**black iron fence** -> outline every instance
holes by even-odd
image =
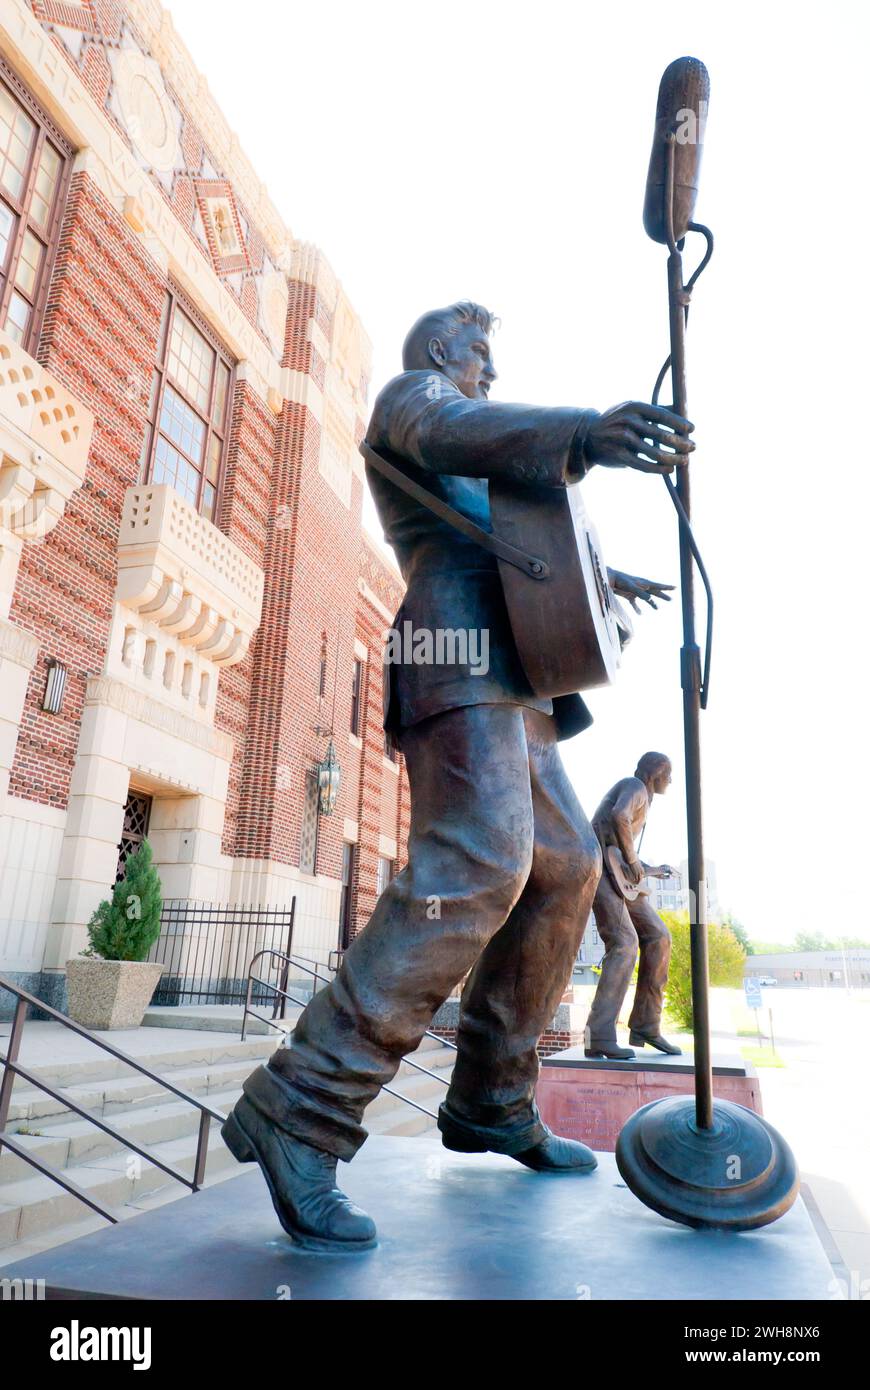
[[[166,967],[153,1000],[154,1005],[165,1005],[245,1003],[249,970],[253,957],[265,950],[276,950],[287,956],[292,952],[296,900],[294,896],[289,907],[217,904],[184,899],[163,900],[160,935],[148,958]],[[274,990],[260,989],[259,1002],[274,999]]]

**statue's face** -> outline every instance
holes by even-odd
[[[486,399],[493,381],[498,377],[493,365],[489,339],[477,323],[460,324],[454,335],[432,338],[429,343],[430,356],[440,369],[468,399]]]
[[[672,768],[670,763],[667,763],[659,770],[653,783],[654,792],[658,794],[663,794],[671,783],[672,779]]]

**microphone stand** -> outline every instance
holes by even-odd
[[[706,879],[703,843],[700,742],[700,717],[702,678],[699,646],[696,641],[689,463],[677,468],[676,494],[680,507],[679,544],[683,645],[681,651],[681,681],[683,704],[690,926],[691,975],[693,1016],[696,1123],[699,1129],[710,1130],[713,1124],[713,1103],[709,1016],[709,981]],[[684,287],[681,249],[675,243],[673,221],[674,139],[670,137],[667,154],[666,223],[669,254],[667,265],[670,343],[670,361],[673,408],[676,413],[687,418],[685,339],[691,288]],[[712,236],[708,234],[708,251],[697,274],[704,268],[712,253]],[[708,614],[711,610],[711,595],[708,588]]]
[[[681,655],[685,759],[695,1096],[672,1096],[641,1107],[624,1125],[615,1147],[617,1166],[628,1187],[648,1206],[666,1217],[694,1227],[736,1230],[754,1229],[777,1219],[791,1207],[798,1193],[799,1179],[794,1155],[779,1133],[756,1113],[735,1103],[714,1099],[710,1043],[707,911],[701,792],[700,711],[706,706],[712,633],[712,589],[692,531],[689,463],[678,466],[676,486],[663,476],[679,518],[680,581],[683,636]],[[653,402],[670,367],[674,412],[687,416],[685,341],[688,310],[693,286],[712,256],[713,236],[703,225],[689,221],[687,229],[701,233],[708,242],[705,256],[687,283],[683,281],[682,246],[674,237],[675,132],[667,133],[665,205],[670,354],[658,376]],[[707,593],[707,639],[703,672],[695,628],[694,572],[696,565]]]

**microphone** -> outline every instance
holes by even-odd
[[[690,57],[681,57],[672,62],[663,73],[659,87],[655,129],[646,188],[643,219],[646,232],[655,242],[667,244],[667,192],[666,183],[668,134],[674,133],[673,233],[676,243],[683,238],[692,219],[697,192],[710,85],[708,70],[700,60]]]

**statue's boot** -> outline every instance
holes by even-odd
[[[590,1148],[578,1141],[558,1136],[547,1130],[544,1138],[537,1144],[523,1151],[507,1155],[535,1171],[558,1173],[588,1173],[597,1168],[597,1159]],[[441,1132],[443,1145],[449,1150],[468,1153],[489,1151],[489,1146],[464,1128],[454,1123],[441,1111],[438,1118],[438,1127]]]
[[[659,1034],[648,1034],[633,1029],[630,1033],[630,1042],[638,1046],[649,1045],[664,1053],[671,1055],[682,1055],[682,1050]]]
[[[335,1182],[337,1158],[296,1138],[274,1125],[243,1095],[222,1126],[222,1138],[239,1162],[258,1161],[267,1183],[275,1210],[284,1229],[298,1245],[308,1250],[332,1253],[347,1253],[370,1249],[377,1244],[376,1227],[371,1218],[338,1189]]]
[[[614,1060],[632,1060],[636,1055],[630,1047],[621,1047],[615,1039],[599,1042],[590,1039],[584,1046],[584,1055],[588,1058],[604,1058]],[[634,1035],[630,1040],[634,1042]]]

